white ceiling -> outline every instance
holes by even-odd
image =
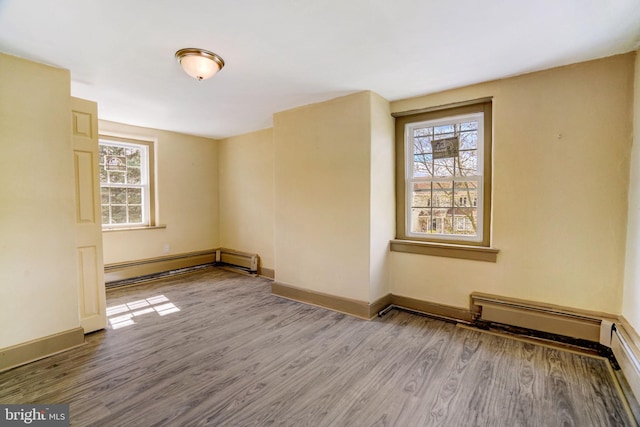
[[[233,0],[0,0],[0,51],[71,70],[72,95],[97,101],[101,119],[219,138],[270,127],[275,112],[363,90],[373,90],[390,101],[475,83],[621,53],[636,49],[640,40],[640,0]],[[214,51],[226,60],[226,67],[212,79],[199,82],[183,73],[173,55],[178,48],[196,47]]]

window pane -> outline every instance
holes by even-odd
[[[128,204],[134,205],[138,205],[142,203],[142,190],[139,188],[129,188],[128,191]]]
[[[102,188],[100,189],[101,199],[101,204],[105,204],[108,205],[109,203],[109,188]]]
[[[140,165],[141,160],[140,149],[132,149],[128,148],[126,154],[126,162],[127,166],[130,166],[139,167]]]
[[[414,137],[425,136],[430,135],[431,133],[431,128],[417,128],[413,130],[414,134]]]
[[[445,234],[452,234],[451,217],[451,209],[432,209],[432,233]]]
[[[433,182],[432,199],[432,205],[435,207],[452,207],[452,198],[453,182]]]
[[[129,209],[129,223],[141,223],[142,221],[142,210],[141,206],[130,206]]]
[[[414,156],[414,169],[413,176],[418,177],[433,176],[433,160],[431,154],[418,154]]]
[[[125,177],[124,172],[114,171],[108,171],[109,181],[111,183],[124,183],[125,181]]]
[[[108,181],[108,175],[103,165],[101,166],[100,167],[100,182],[103,183],[107,183]]]
[[[126,206],[111,206],[111,211],[112,223],[117,224],[122,224],[127,222],[127,210]]]
[[[431,153],[432,150],[431,139],[430,137],[421,137],[419,138],[414,138],[414,151],[416,154],[425,153]]]
[[[110,188],[111,204],[126,204],[127,202],[127,189],[125,188]]]
[[[472,131],[468,132],[460,132],[460,142],[459,146],[460,150],[476,149],[478,144],[478,136],[477,131]]]
[[[439,137],[435,139],[437,139],[444,138],[454,136],[454,132],[455,130],[454,125],[444,125],[440,126],[436,126],[433,128],[434,132],[435,135]]]
[[[417,208],[430,207],[431,205],[431,183],[413,183],[413,199],[412,206]]]
[[[141,173],[140,168],[134,167],[128,167],[127,169],[127,173],[126,177],[128,185],[129,184],[140,184],[141,182]]]
[[[475,181],[455,181],[454,205],[457,207],[477,207],[478,196],[477,185],[479,184]]]
[[[413,208],[411,211],[411,232],[416,233],[431,233],[431,209]]]
[[[433,175],[436,177],[449,177],[454,176],[454,158],[445,158],[441,159],[434,159],[434,168]]]
[[[478,166],[477,152],[475,149],[470,151],[459,151],[458,164],[458,169],[456,175],[459,176],[471,176],[479,174],[477,170]]]
[[[476,235],[477,213],[477,208],[455,208],[453,212],[454,212],[454,234],[465,235]]]
[[[109,206],[103,206],[101,207],[102,219],[102,224],[109,224]]]
[[[474,120],[475,121],[461,123],[460,126],[460,131],[462,132],[472,130],[477,130],[478,128],[478,122]]]
[[[108,145],[107,148],[106,154],[108,155],[117,156],[124,156],[125,154],[125,149],[124,147]]]

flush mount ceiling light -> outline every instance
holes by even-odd
[[[185,48],[177,51],[175,56],[180,63],[185,72],[189,75],[199,80],[207,79],[213,76],[224,67],[225,63],[221,57],[214,53],[206,50],[195,48]]]

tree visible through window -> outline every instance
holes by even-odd
[[[101,195],[102,226],[131,226],[150,225],[150,216],[149,149],[148,144],[137,144],[133,143],[100,139],[99,148],[99,160]]]

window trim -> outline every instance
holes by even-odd
[[[473,247],[491,247],[491,200],[492,178],[492,101],[490,97],[485,99],[441,106],[410,112],[393,114],[396,119],[395,131],[396,163],[396,240],[420,242],[429,243],[430,248],[439,245],[455,245]],[[483,160],[482,158],[483,170],[481,182],[483,186],[483,196],[481,201],[483,219],[482,228],[482,241],[428,237],[418,237],[414,235],[408,235],[406,228],[408,215],[406,206],[407,184],[406,176],[407,170],[405,131],[407,125],[474,113],[484,113],[483,125],[484,131]]]
[[[497,262],[498,249],[490,247],[467,245],[448,244],[418,241],[404,240],[399,240],[395,239],[390,241],[390,250],[394,252],[400,252],[425,255],[480,261],[491,262]]]
[[[113,135],[106,133],[101,133],[97,136],[99,145],[103,141],[108,142],[146,146],[147,162],[146,166],[148,177],[148,192],[145,192],[148,198],[148,224],[102,224],[102,231],[115,231],[136,230],[154,228],[163,228],[166,226],[158,226],[156,222],[155,187],[155,140],[149,140],[125,137]]]

